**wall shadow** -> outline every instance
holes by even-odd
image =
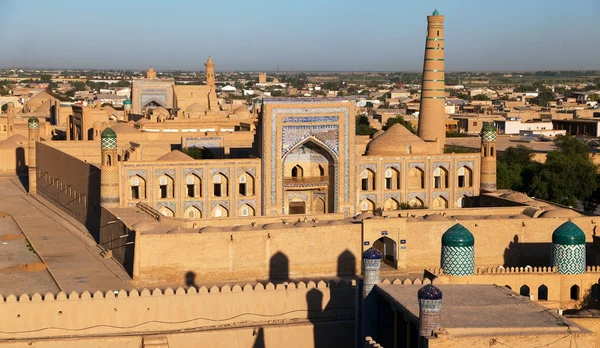
[[[289,281],[289,259],[283,252],[279,251],[270,258],[269,267],[269,281],[275,284],[281,283]]]
[[[504,267],[523,267],[527,266],[538,267],[552,267],[552,245],[551,241],[543,243],[539,242],[535,243],[523,243],[519,241],[518,235],[514,235],[513,239],[505,249],[503,257],[504,257]],[[595,251],[593,243],[586,243],[586,264],[596,265],[598,256]]]
[[[551,267],[552,246],[552,242],[544,243],[525,243],[519,242],[519,238],[516,234],[513,239],[505,249],[504,254],[504,267],[523,267],[527,266],[538,267]]]
[[[192,271],[188,271],[185,275],[184,279],[185,281],[185,285],[189,287],[196,287],[197,289],[196,280],[196,273]]]
[[[254,334],[256,337],[256,338],[252,347],[253,348],[265,348],[264,331],[264,327],[263,329],[262,327],[257,330],[259,331],[255,331]]]
[[[337,277],[346,276],[356,276],[356,258],[354,254],[347,249],[341,253],[338,257],[337,262]]]

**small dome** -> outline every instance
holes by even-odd
[[[204,112],[209,111],[207,107],[199,103],[194,103],[190,105],[186,108],[187,113],[188,112]]]
[[[370,260],[382,259],[383,255],[382,254],[378,249],[372,247],[364,251],[362,255],[363,259],[372,259]]]
[[[315,224],[311,222],[307,221],[299,221],[294,224],[295,227],[315,227]]]
[[[472,233],[462,225],[457,223],[445,232],[442,237],[442,245],[447,246],[459,247],[463,247],[474,246],[474,237]]]
[[[512,193],[507,193],[500,196],[502,198],[519,203],[523,203],[531,201],[532,199],[526,195],[522,193],[518,192],[510,192]]]
[[[125,99],[127,100],[124,100],[123,104],[126,105],[132,105],[132,103],[130,99]]]
[[[440,15],[437,9],[437,7],[432,14],[432,16],[439,16]]]
[[[539,217],[542,218],[563,218],[576,217],[581,216],[581,215],[573,210],[564,208],[559,208],[555,209],[547,210],[545,212],[541,213]]]
[[[577,225],[570,221],[567,221],[560,226],[553,232],[552,237],[552,244],[569,245],[574,245],[585,244],[585,234]]]
[[[104,149],[116,149],[117,147],[116,133],[110,128],[106,128],[101,134],[101,148]]]
[[[428,284],[418,290],[418,299],[429,300],[441,300],[442,298],[442,293],[438,288],[431,284]]]
[[[28,120],[28,128],[39,128],[39,121],[37,117],[33,116],[31,116]]]
[[[201,227],[200,232],[221,232],[225,229],[223,227],[215,226],[208,226],[206,227],[202,228]]]
[[[101,138],[105,139],[109,138],[112,139],[116,139],[117,137],[117,136],[113,129],[110,128],[106,128],[101,134]]]
[[[423,217],[424,220],[431,221],[445,221],[449,220],[448,218],[440,214],[436,214],[438,213],[434,214],[428,214],[424,216]]]
[[[484,122],[483,126],[482,127],[482,132],[486,132],[487,131],[492,132],[496,132],[496,127],[494,122]]]
[[[382,134],[370,141],[367,147],[367,154],[373,156],[384,155],[394,155],[411,154],[407,147],[417,144],[425,143],[425,142],[398,122],[389,128]]]

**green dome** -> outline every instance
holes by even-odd
[[[457,223],[445,232],[442,237],[442,245],[444,246],[463,247],[474,246],[474,237],[472,233],[462,225]]]
[[[37,117],[33,116],[31,116],[28,120],[28,128],[39,128],[39,121]]]
[[[109,138],[116,139],[117,137],[116,133],[110,128],[106,128],[101,134],[101,138]]]
[[[494,122],[484,122],[483,126],[482,127],[482,132],[496,132],[496,127]]]
[[[132,103],[130,99],[126,99],[123,103],[125,105],[132,105]]]
[[[440,15],[437,9],[438,8],[436,8],[433,13],[432,15],[435,16],[439,16]]]
[[[569,245],[576,245],[585,244],[585,235],[583,231],[575,224],[570,221],[567,221],[560,226],[553,232],[552,237],[552,244]]]

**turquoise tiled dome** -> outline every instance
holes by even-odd
[[[442,237],[442,245],[441,266],[445,274],[456,276],[464,276],[474,274],[474,238],[471,232],[461,225],[460,224],[456,224],[446,231]]]
[[[567,221],[561,225],[553,232],[552,237],[552,243],[555,244],[566,245],[570,245],[585,244],[585,235],[583,231],[576,225],[572,221]]]
[[[440,15],[437,9],[437,7],[432,14],[434,16],[439,16]]]
[[[442,237],[442,245],[449,246],[459,247],[470,246],[474,246],[474,237],[472,233],[462,225],[457,223],[445,232]]]
[[[579,227],[570,221],[566,221],[553,232],[552,239],[552,266],[556,267],[558,274],[580,274],[585,272],[586,268],[585,234]]]

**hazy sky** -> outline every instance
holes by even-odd
[[[425,42],[426,18],[437,7],[445,17],[446,71],[467,70],[517,70],[600,69],[600,27],[598,23],[600,0],[436,0],[380,0],[376,1],[352,0],[203,0],[181,1],[172,0],[100,1],[0,0],[0,67],[10,67],[14,63],[19,67],[106,68],[143,69],[152,64],[157,70],[178,69],[202,70],[207,56],[212,55],[218,70],[276,70],[314,70],[361,71],[369,70],[416,71],[421,69]]]

